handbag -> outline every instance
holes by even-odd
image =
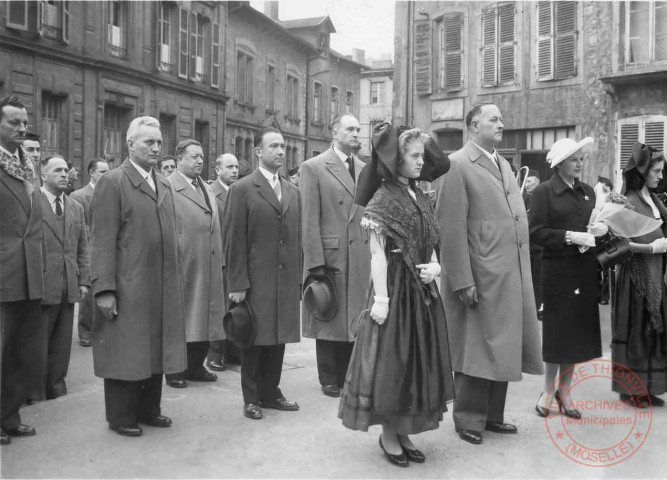
[[[632,253],[629,242],[626,238],[610,234],[603,239],[601,244],[595,253],[596,259],[603,269],[612,268],[617,265],[624,262],[632,257]]]

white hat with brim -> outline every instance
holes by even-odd
[[[552,168],[575,154],[585,146],[593,143],[593,137],[587,137],[579,142],[575,140],[568,138],[561,139],[555,142],[548,153],[546,159]]]

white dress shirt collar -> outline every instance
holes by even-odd
[[[490,153],[485,149],[475,142],[475,141],[471,140],[472,143],[490,160],[494,162],[497,166],[499,165],[497,155],[497,149],[496,151],[495,147],[492,153]]]
[[[332,145],[332,147],[334,151],[343,163],[346,164],[347,158],[354,158],[354,154],[347,155],[339,149],[334,145]]]
[[[54,213],[56,213],[56,198],[60,198],[61,208],[62,208],[64,213],[64,193],[61,193],[61,195],[57,197],[43,187],[41,187],[41,191],[45,194]]]
[[[151,173],[145,170],[129,158],[130,163],[133,165],[140,174],[147,182],[151,188],[155,191],[156,191],[156,187],[152,177]]]
[[[89,186],[92,187],[90,188],[94,190],[95,188],[95,184],[94,184],[91,182],[89,182]]]
[[[218,179],[218,181],[225,191],[227,191],[229,190],[229,186],[225,184],[222,180]]]
[[[194,179],[190,178],[178,170],[177,169],[175,173],[181,175],[184,180],[185,178],[186,183],[194,190],[197,191],[197,189],[193,183],[192,182],[197,179]]]
[[[262,174],[267,180],[272,188],[274,188],[276,183],[279,182],[279,175],[277,171],[275,174],[260,166],[259,165],[259,170]]]

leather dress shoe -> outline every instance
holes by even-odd
[[[7,433],[2,429],[0,435],[0,445],[7,445],[11,443],[11,439]]]
[[[262,419],[263,415],[260,407],[256,404],[249,403],[251,404],[246,404],[244,408],[244,414],[247,418],[254,419]]]
[[[138,422],[151,426],[161,428],[166,428],[172,426],[172,419],[166,416],[160,415],[152,418],[142,419],[138,420]]]
[[[506,434],[514,434],[518,433],[517,427],[513,424],[498,422],[486,422],[485,430],[491,431],[495,433]]]
[[[391,464],[404,468],[408,467],[409,463],[408,458],[404,452],[398,455],[391,454],[386,451],[383,445],[382,440],[382,435],[380,435],[379,440],[379,444],[386,457]]]
[[[129,436],[136,437],[142,435],[142,430],[137,424],[127,426],[117,425],[109,422],[109,429],[110,429],[123,436]]]
[[[217,381],[217,375],[207,371],[199,373],[186,375],[186,379],[190,381],[201,382],[212,382]]]
[[[326,396],[333,397],[335,398],[340,397],[341,393],[340,388],[336,385],[331,384],[327,385],[322,385],[322,391]]]
[[[80,338],[79,343],[82,347],[91,347],[92,345],[92,340],[88,339],[81,339]]]
[[[12,429],[6,429],[5,431],[9,436],[18,437],[23,437],[32,436],[36,435],[36,431],[34,427],[25,424],[21,424],[16,427]]]
[[[260,401],[260,407],[285,411],[299,411],[299,406],[296,402],[290,401],[283,397],[267,402]]]
[[[402,447],[403,452],[409,461],[416,463],[424,463],[426,459],[424,454],[420,450],[416,449],[410,449],[406,447],[401,444],[401,449]],[[399,442],[400,444],[400,439]]]
[[[665,401],[661,398],[653,395],[650,395],[650,402],[652,407],[662,407],[665,405]]]
[[[222,360],[209,360],[207,363],[207,367],[212,370],[217,371],[223,371],[227,370]]]
[[[477,445],[483,443],[483,438],[481,432],[472,430],[461,429],[457,429],[460,438],[465,441],[469,443]]]
[[[166,381],[167,385],[173,388],[185,388],[187,387],[187,383],[185,380],[181,379],[170,379]]]

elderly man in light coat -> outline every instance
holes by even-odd
[[[167,385],[177,388],[187,387],[187,380],[194,381],[211,382],[217,379],[216,374],[207,371],[203,364],[209,349],[209,342],[224,339],[222,324],[225,298],[223,287],[223,257],[220,218],[215,197],[209,185],[204,182],[200,176],[203,169],[204,159],[201,143],[192,139],[181,141],[176,147],[177,171],[168,178],[174,190],[180,266],[183,276],[184,306],[187,349],[187,368],[184,374],[167,375]]]
[[[335,285],[338,305],[335,316],[331,319],[319,317],[308,310],[302,301],[303,336],[316,339],[316,351],[319,381],[324,395],[338,397],[343,386],[356,334],[355,320],[363,309],[370,276],[370,252],[367,239],[359,225],[364,208],[354,203],[356,181],[364,164],[352,154],[359,145],[358,137],[360,129],[359,122],[354,116],[347,114],[335,118],[333,124],[333,145],[329,150],[303,163],[301,167],[300,189],[303,201],[303,221],[304,277],[311,275],[314,280],[328,274]]]
[[[493,104],[474,105],[466,116],[469,140],[463,148],[450,156],[451,170],[437,182],[437,211],[441,233],[442,291],[447,318],[457,396],[453,413],[455,427],[462,439],[474,444],[482,443],[482,429],[500,433],[517,433],[516,426],[504,422],[504,408],[508,381],[520,381],[523,373],[542,374],[541,353],[531,276],[527,216],[521,194],[508,162],[499,155],[495,148],[502,140],[503,124],[499,109]]]

